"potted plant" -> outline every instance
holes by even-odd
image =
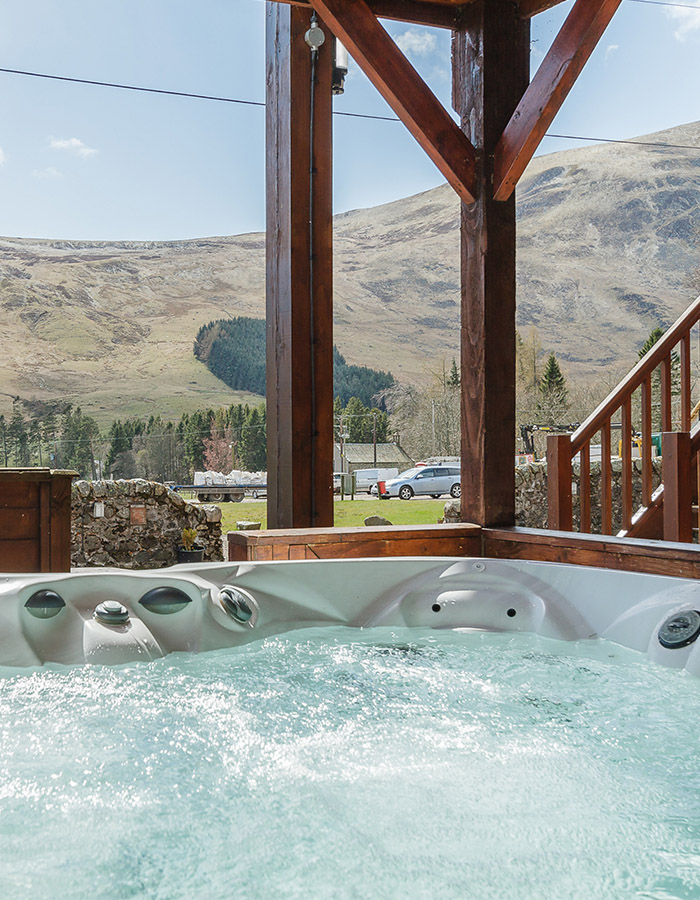
[[[177,562],[180,563],[203,562],[205,548],[196,543],[197,531],[195,528],[183,528],[181,535],[182,544],[176,548]]]

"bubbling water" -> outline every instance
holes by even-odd
[[[0,681],[0,895],[6,900],[174,898],[424,898],[489,900],[667,898],[700,897],[700,793],[697,789],[700,680],[649,664],[642,656],[605,642],[559,643],[528,635],[336,628],[300,631],[236,649],[113,668],[48,666],[28,671],[4,669]]]

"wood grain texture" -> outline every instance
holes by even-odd
[[[527,84],[529,75],[529,24],[518,18],[516,7],[505,0],[477,0],[464,10],[460,27],[453,36],[453,102],[469,140],[478,149],[477,168],[478,195],[475,204],[461,204],[461,372],[462,520],[486,525],[513,524],[515,520],[515,300],[515,202],[496,203],[491,196],[492,153]]]
[[[682,337],[680,344],[681,344],[680,362],[681,366],[680,378],[681,404],[681,421],[680,430],[689,432],[691,427],[691,418],[690,416],[692,404],[691,397],[691,334],[689,332]]]
[[[652,428],[652,384],[651,377],[649,374],[642,383],[641,390],[642,443],[642,506],[647,507],[651,501],[652,489],[652,446],[651,442]]]
[[[314,150],[311,176],[311,52],[303,38],[310,25],[310,10],[270,3],[267,13],[267,297],[266,302],[267,346],[268,521],[271,527],[298,527],[333,524],[332,337],[332,42],[328,39],[318,52],[313,115]],[[313,211],[311,204],[313,177]]]
[[[39,512],[36,507],[32,509],[11,508],[3,510],[0,516],[0,542],[16,540],[32,540],[37,541],[39,537]]]
[[[228,532],[226,541],[229,561],[316,558],[323,559],[398,556],[481,556],[481,529],[473,524],[395,527],[364,527],[341,529],[297,529],[288,531]]]
[[[462,2],[458,2],[435,0],[367,0],[369,7],[376,16],[383,18],[397,20],[417,24],[452,29],[456,26]],[[286,3],[308,9],[311,5],[309,0],[276,0],[276,2]]]
[[[601,476],[600,487],[601,495],[600,499],[601,511],[601,529],[603,534],[612,534],[612,500],[611,431],[609,419],[601,426]]]
[[[313,6],[347,48],[351,55],[432,161],[464,202],[471,203],[475,195],[475,151],[472,145],[377,19],[365,0],[312,0]]]
[[[76,473],[43,469],[0,469],[0,572],[70,572],[71,528],[71,482]]]
[[[0,480],[0,510],[16,508],[33,508],[38,507],[39,501],[39,481],[27,481],[5,480],[4,476]]]
[[[572,478],[572,464],[570,450],[570,438],[568,434],[562,435],[547,435],[547,442],[548,527],[554,530],[571,531],[573,526],[572,494],[571,490]]]
[[[50,534],[49,539],[50,571],[57,572],[63,572],[70,571],[71,565],[71,492],[72,476],[54,475],[50,483]]]
[[[584,533],[591,533],[591,490],[590,467],[590,444],[586,444],[581,448],[580,455],[580,492],[579,496],[580,512],[580,531]]]
[[[662,436],[662,477],[664,489],[663,494],[663,540],[690,542],[692,538],[693,475],[691,465],[691,441],[689,432],[664,432]]]
[[[662,360],[661,365],[661,424],[662,432],[669,432],[672,428],[672,360],[670,354]]]
[[[47,480],[40,482],[39,505],[38,511],[40,522],[40,526],[38,535],[40,559],[40,569],[43,573],[51,571],[51,548],[52,532],[51,483]]]
[[[700,548],[695,545],[599,536],[595,535],[573,535],[568,533],[515,528],[511,529],[483,529],[484,556],[506,559],[526,559],[565,563],[688,578],[700,578]]]
[[[628,398],[622,406],[621,411],[621,456],[622,460],[621,485],[621,500],[622,522],[620,526],[624,529],[628,529],[631,523],[633,508],[633,493],[632,474],[633,470],[632,459],[632,421],[631,398]]]
[[[575,4],[504,130],[495,152],[494,197],[502,201],[509,198],[549,127],[620,4],[622,0],[578,0]]]
[[[518,6],[520,16],[524,18],[530,18],[538,14],[546,11],[565,1],[563,0],[519,0]]]

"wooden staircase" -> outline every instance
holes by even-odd
[[[691,401],[691,348],[694,340],[700,356],[700,335],[692,331],[700,320],[700,300],[699,296],[694,302],[587,419],[570,435],[551,435],[547,441],[549,529],[573,531],[573,502],[572,490],[573,462],[578,455],[580,463],[579,512],[580,532],[591,533],[591,442],[599,435],[601,450],[600,504],[602,534],[689,542],[693,540],[693,523],[698,524],[698,463],[700,447],[700,422],[691,429],[691,419],[696,412]],[[620,422],[621,436],[621,516],[613,529],[612,462],[612,421]],[[662,484],[652,492],[652,411],[659,408],[662,437]],[[633,408],[641,436],[641,507],[635,512],[633,508]]]

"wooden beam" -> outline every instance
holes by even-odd
[[[691,462],[691,441],[689,432],[665,432],[662,436],[662,476],[664,488],[663,517],[663,536],[665,541],[692,542],[692,504],[693,484]]]
[[[495,530],[486,529],[482,532],[484,541],[484,556],[505,559],[518,559],[547,561],[688,578],[700,578],[700,549],[698,545],[670,543],[656,540],[645,540],[594,535],[574,535],[567,533],[519,528]]]
[[[547,474],[548,496],[548,530],[567,531],[572,531],[573,527],[572,496],[572,473],[571,442],[569,434],[559,435],[547,435]]]
[[[455,28],[459,15],[461,3],[456,3],[451,0],[444,2],[440,0],[367,0],[368,5],[374,14],[381,18],[403,21],[408,23],[445,28],[451,30]],[[310,8],[310,0],[275,0],[278,2]]]
[[[565,1],[563,0],[520,0],[519,5],[519,13],[522,18],[531,18],[538,14],[546,11]]]
[[[516,6],[509,0],[478,0],[464,9],[461,25],[453,37],[453,105],[460,115],[463,129],[477,150],[477,199],[473,205],[462,204],[461,217],[461,410],[462,520],[485,525],[513,525],[515,518],[515,200],[497,204],[491,196],[492,156],[495,146],[529,81],[529,22],[519,19]]]
[[[332,42],[328,39],[318,52],[312,108],[312,54],[303,37],[311,24],[311,11],[270,2],[267,11],[267,318],[268,524],[273,528],[327,526],[333,525],[332,458],[333,450],[332,383]],[[312,154],[310,134],[314,135]]]
[[[472,144],[462,132],[382,26],[364,0],[312,0],[312,4],[334,33],[345,45],[355,60],[464,202],[471,203],[474,199],[475,152]]]
[[[620,4],[622,0],[577,0],[559,33],[508,123],[495,151],[494,191],[495,199],[501,201],[508,199],[572,87]]]

